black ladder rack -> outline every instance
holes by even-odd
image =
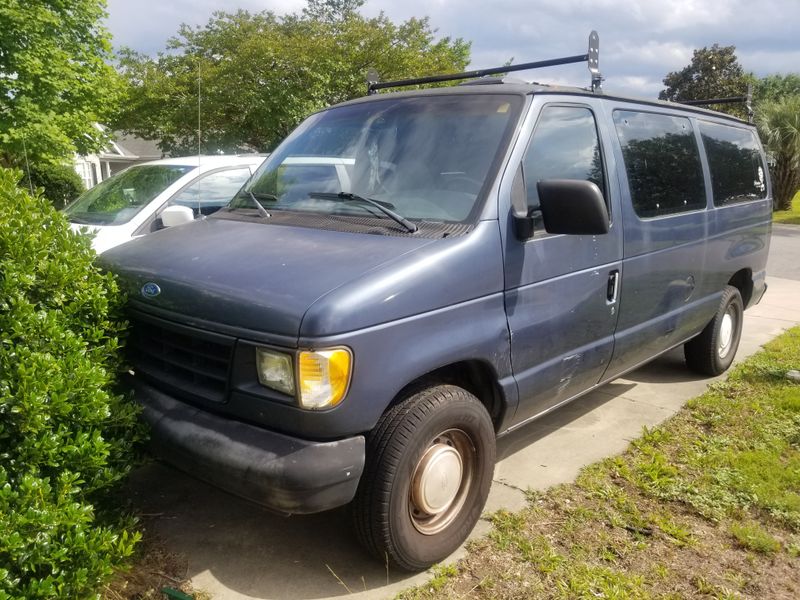
[[[752,105],[753,95],[753,91],[752,84],[748,84],[747,93],[743,96],[737,96],[718,98],[695,100],[678,100],[679,103],[687,105],[705,106],[717,104],[725,104],[744,103],[746,107],[749,122],[751,122],[752,124],[754,113]]]
[[[378,90],[390,88],[475,78],[492,75],[582,62],[586,62],[591,75],[591,89],[595,92],[601,92],[602,77],[599,70],[599,35],[593,30],[589,36],[588,50],[585,54],[493,68],[476,70],[459,73],[435,75],[423,77],[383,82],[377,81],[377,74],[372,70],[368,75],[368,95],[374,95]]]

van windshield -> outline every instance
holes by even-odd
[[[75,223],[97,225],[120,225],[126,223],[163,191],[184,175],[196,167],[181,165],[142,165],[129,168],[107,179],[85,192],[73,203],[64,210],[69,220]]]
[[[505,146],[519,114],[523,99],[518,96],[494,94],[460,94],[453,95],[393,98],[338,107],[313,115],[285,140],[257,172],[242,194],[231,204],[231,208],[252,208],[251,194],[268,209],[329,214],[380,217],[380,212],[365,202],[337,202],[330,194],[351,194],[375,200],[407,219],[461,223],[470,219],[488,185],[487,181],[501,149]]]

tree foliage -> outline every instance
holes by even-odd
[[[662,81],[666,87],[659,94],[659,99],[675,101],[709,99],[746,95],[748,82],[752,81],[752,76],[745,73],[735,54],[735,46],[721,46],[715,43],[711,48],[705,47],[694,50],[691,63],[679,71],[669,72]],[[743,105],[733,104],[712,105],[711,108],[742,117],[746,117],[746,110]]]
[[[119,340],[125,328],[121,315],[123,298],[112,275],[103,273],[95,266],[89,238],[71,232],[68,221],[43,198],[30,195],[19,182],[20,172],[0,168],[0,598],[25,600],[94,597],[99,585],[132,550],[138,537],[112,513],[100,510],[103,500],[131,468],[134,445],[141,435],[134,403],[113,389],[119,367]]]
[[[775,100],[790,96],[800,96],[800,74],[796,73],[791,73],[787,74],[775,74],[769,75],[758,80],[755,85],[754,95],[756,103]]]
[[[26,153],[30,162],[63,160],[71,157],[74,152],[85,153],[99,148],[104,141],[102,133],[93,126],[94,122],[102,121],[118,98],[118,78],[114,70],[106,61],[112,56],[108,33],[99,23],[105,15],[105,0],[3,0],[0,4],[0,165],[24,165]]]
[[[469,61],[470,44],[460,39],[437,38],[427,18],[413,18],[396,25],[383,14],[369,19],[358,12],[363,0],[311,0],[303,13],[279,16],[272,12],[216,12],[205,26],[194,28],[184,25],[169,42],[167,51],[152,58],[126,49],[120,53],[120,69],[128,84],[126,98],[115,126],[149,139],[161,139],[162,149],[173,154],[197,151],[198,106],[198,83],[201,96],[201,135],[203,152],[254,150],[268,151],[307,115],[330,104],[365,95],[367,70],[374,67],[384,79],[463,70]]]
[[[771,171],[773,188],[774,205],[776,210],[790,210],[793,196],[800,188],[800,96],[795,95],[760,103],[757,113],[757,122],[761,139],[772,159]]]

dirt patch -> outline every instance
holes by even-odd
[[[177,590],[198,600],[210,597],[193,589],[191,583],[187,578],[188,563],[186,558],[179,554],[169,551],[164,543],[145,523],[142,529],[143,541],[131,566],[124,571],[118,572],[108,586],[103,591],[102,600],[166,600],[170,597],[161,592],[165,587]]]

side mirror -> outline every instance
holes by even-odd
[[[545,230],[551,234],[593,235],[608,233],[610,225],[608,211],[601,191],[595,183],[586,180],[553,179],[538,181],[537,187]]]
[[[164,209],[159,215],[162,223],[163,227],[172,227],[188,223],[194,220],[194,213],[191,208],[179,205],[173,205]]]

